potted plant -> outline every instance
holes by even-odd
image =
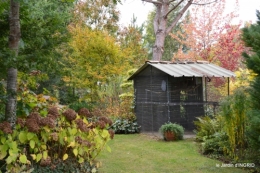
[[[174,123],[169,122],[167,123],[166,123],[160,127],[159,131],[160,131],[164,139],[164,140],[168,141],[179,140],[183,139],[184,129],[181,125]]]

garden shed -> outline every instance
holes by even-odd
[[[207,96],[207,83],[214,77],[225,78],[228,83],[227,91],[229,94],[229,78],[236,76],[233,72],[213,64],[209,63],[206,61],[180,61],[176,62],[162,61],[147,61],[144,65],[135,72],[129,79],[134,81],[135,109],[135,113],[142,132],[157,132],[162,124],[169,122],[181,124],[186,130],[190,131],[194,130],[194,121],[197,117],[205,115],[205,106],[210,104],[216,106],[219,102],[208,101]]]

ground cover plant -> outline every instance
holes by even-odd
[[[217,167],[223,164],[219,161],[211,159],[199,154],[198,149],[197,143],[192,139],[186,139],[176,142],[166,142],[161,139],[157,137],[151,135],[137,134],[129,134],[127,135],[115,135],[114,139],[109,144],[112,149],[111,153],[107,152],[103,152],[96,158],[102,162],[102,167],[99,169],[100,173],[136,173],[140,172],[145,173],[171,172],[178,173],[192,172],[193,173],[209,173],[207,172],[216,173],[220,173],[218,172],[227,173],[245,173],[246,171],[241,169],[226,167]]]

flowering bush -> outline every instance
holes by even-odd
[[[108,151],[112,150],[106,145],[109,140],[112,139],[114,134],[112,130],[107,130],[108,126],[111,125],[111,120],[105,117],[96,118],[96,121],[91,122],[86,119],[90,116],[90,112],[86,109],[82,109],[77,113],[71,109],[66,109],[60,110],[56,107],[49,107],[45,113],[40,113],[40,110],[36,108],[26,117],[18,117],[15,129],[13,130],[8,122],[4,122],[0,123],[0,160],[5,160],[6,168],[6,172],[34,171],[38,172],[50,170],[64,172],[96,172],[96,167],[99,165],[93,163],[98,154],[106,147]],[[64,167],[64,162],[67,165]]]

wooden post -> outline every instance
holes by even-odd
[[[230,90],[229,92],[230,88],[230,81],[228,76],[228,97],[230,94]]]
[[[170,121],[170,104],[169,106],[170,102],[170,96],[169,85],[170,87],[169,82],[169,75],[167,75],[167,85],[166,89],[167,93],[167,107],[168,111],[167,109],[168,113],[167,111],[168,119],[169,123]]]
[[[207,96],[207,77],[204,77],[205,87],[205,99],[206,105],[206,109],[208,109]],[[206,114],[207,116],[207,112],[206,110]],[[205,110],[205,107],[204,108]]]

